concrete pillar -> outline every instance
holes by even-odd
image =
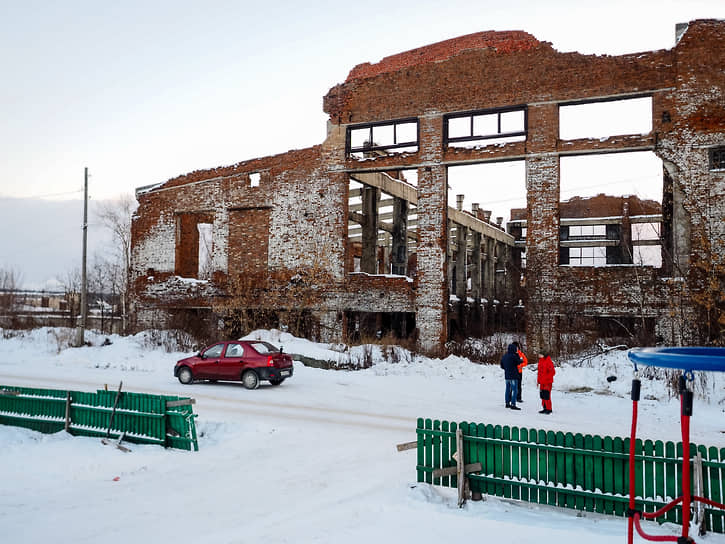
[[[457,224],[457,233],[456,240],[457,244],[456,251],[456,295],[462,303],[465,303],[467,298],[467,246],[468,228]]]
[[[482,289],[481,282],[481,233],[475,231],[471,233],[472,245],[472,251],[470,272],[471,280],[471,297],[478,303],[481,298]]]
[[[377,267],[378,211],[378,207],[380,196],[380,190],[375,187],[364,186],[362,190],[362,212],[365,218],[362,228],[362,250],[360,270],[373,275],[378,273]]]
[[[393,274],[406,275],[407,271],[408,252],[407,247],[408,202],[401,198],[395,197],[393,201],[393,226],[392,241],[391,270]]]
[[[483,296],[492,301],[495,297],[495,279],[496,259],[495,250],[496,252],[495,239],[487,238],[485,243],[486,247],[486,259],[484,263],[484,273]]]

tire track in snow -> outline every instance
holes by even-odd
[[[211,413],[227,414],[231,413],[243,416],[252,415],[280,422],[292,420],[315,423],[368,428],[394,431],[415,434],[416,418],[396,415],[358,411],[334,407],[274,402],[270,402],[260,395],[252,399],[232,398],[201,392],[196,387],[193,391],[181,392],[176,389],[159,389],[142,387],[140,392],[163,395],[188,396],[195,398],[197,407],[211,407]],[[47,378],[17,375],[0,375],[0,381],[6,385],[24,387],[30,384],[49,389],[71,388],[84,385],[93,389],[100,389],[99,382],[64,378],[54,379],[50,384]],[[209,419],[209,412],[204,412],[204,418]]]

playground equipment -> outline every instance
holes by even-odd
[[[663,542],[669,541],[681,544],[694,544],[694,540],[689,537],[690,507],[693,502],[699,502],[725,510],[725,504],[721,504],[704,497],[691,495],[690,487],[690,418],[692,414],[693,393],[688,387],[688,383],[694,380],[694,371],[725,371],[725,348],[684,347],[672,348],[632,348],[627,355],[634,364],[634,378],[632,382],[631,398],[633,402],[633,408],[629,460],[629,508],[627,513],[628,519],[628,543],[632,544],[634,528],[644,540]],[[645,512],[635,509],[635,448],[638,405],[641,383],[637,376],[637,363],[645,365],[681,369],[683,373],[679,380],[679,389],[681,404],[681,426],[683,453],[681,476],[682,495],[655,512]],[[653,519],[660,516],[682,502],[682,533],[680,537],[650,535],[644,532],[640,524],[640,518]]]

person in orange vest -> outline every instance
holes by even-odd
[[[529,363],[525,355],[521,349],[521,345],[518,341],[514,342],[516,346],[518,354],[522,362],[517,366],[518,373],[517,384],[517,402],[522,402],[522,369]]]
[[[552,414],[551,392],[553,384],[553,380],[555,373],[554,363],[548,354],[544,352],[539,354],[537,374],[537,383],[540,389],[540,396],[543,408],[539,413],[544,414]]]

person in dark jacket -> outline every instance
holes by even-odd
[[[512,343],[508,347],[507,353],[502,357],[500,365],[503,370],[504,368],[506,385],[505,396],[506,407],[515,410],[521,410],[516,406],[517,394],[518,372],[518,366],[523,362],[519,356],[516,344]]]

